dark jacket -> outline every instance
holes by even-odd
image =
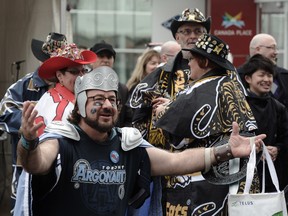
[[[257,123],[258,127],[255,134],[265,134],[268,136],[263,140],[265,145],[274,146],[278,148],[278,154],[277,158],[274,163],[279,180],[280,188],[283,189],[288,182],[288,176],[287,172],[288,166],[287,154],[288,138],[288,112],[286,108],[283,104],[273,97],[269,95],[262,97],[260,97],[248,91],[247,92],[248,94],[247,99]],[[273,191],[274,186],[271,181],[270,176],[268,176],[266,183],[267,187],[266,188],[267,191]],[[257,169],[262,170],[262,165],[259,165]],[[268,170],[266,173],[269,175]]]
[[[120,111],[120,112],[117,124],[118,127],[123,127],[131,125],[131,118],[129,118],[128,110],[126,105],[125,105],[127,101],[128,97],[128,89],[126,85],[122,83],[119,82],[118,89],[118,96],[120,100],[120,105],[119,103]]]
[[[127,101],[127,105],[133,109],[133,117],[132,121],[134,127],[138,128],[141,132],[144,138],[148,140],[151,144],[156,145],[160,145],[163,149],[165,142],[160,129],[156,128],[153,121],[152,106],[152,99],[159,97],[163,97],[172,99],[179,92],[184,89],[188,82],[189,78],[190,70],[187,59],[183,59],[182,52],[179,52],[175,57],[175,58],[158,68],[147,76],[137,85]]]
[[[16,149],[19,138],[18,132],[21,125],[21,119],[22,115],[23,103],[28,100],[36,103],[41,97],[48,89],[48,84],[43,81],[39,76],[37,71],[28,74],[9,87],[6,92],[1,102],[0,120],[0,124],[4,126],[7,132],[11,135],[12,149],[13,159],[13,163],[16,163]]]

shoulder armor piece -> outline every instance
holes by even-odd
[[[59,134],[65,137],[78,141],[80,140],[80,136],[78,132],[73,125],[67,122],[57,121],[53,121],[47,125],[44,131],[44,132],[55,133]]]
[[[135,128],[131,127],[122,127],[124,128],[119,128],[122,135],[121,138],[121,146],[124,151],[128,151],[132,149],[133,149],[141,144],[143,140],[142,136],[139,130]]]

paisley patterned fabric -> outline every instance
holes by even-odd
[[[174,146],[173,151],[182,151],[187,148],[207,147],[212,146],[219,141],[230,134],[233,120],[238,123],[242,131],[252,131],[257,127],[251,110],[245,98],[246,93],[235,71],[231,71],[216,69],[205,74],[201,79],[194,82],[181,92],[175,101],[171,103],[161,117],[156,123],[156,126],[162,129],[164,133],[168,133],[169,140]],[[166,215],[220,215],[222,216],[227,215],[225,202],[230,186],[224,183],[216,185],[211,183],[204,179],[200,171],[189,175],[177,176],[166,176],[164,181],[165,185],[163,194],[166,196],[164,199],[166,203]],[[259,179],[256,174],[252,184],[251,194],[259,192]],[[242,180],[239,184],[238,192],[242,192],[246,181]],[[230,175],[224,181],[230,182]]]
[[[182,58],[182,53],[180,52],[176,57],[174,61],[159,68],[155,71],[143,79],[136,87],[128,100],[128,106],[134,109],[133,123],[133,127],[135,127],[141,131],[143,137],[155,146],[162,148],[170,149],[170,146],[163,134],[162,130],[156,127],[155,124],[157,119],[152,112],[152,99],[159,97],[163,97],[171,99],[175,98],[178,93],[184,89],[188,82],[190,72],[189,67],[186,61],[184,66]]]
[[[202,78],[196,81],[184,91],[182,91],[175,102],[171,103],[169,107],[159,120],[157,121],[156,125],[171,135],[179,138],[178,141],[182,140],[183,138],[202,139],[227,133],[231,130],[233,121],[236,121],[239,125],[241,130],[246,131],[251,131],[257,128],[253,114],[245,98],[245,91],[242,85],[238,80],[238,77],[234,71],[228,71],[221,74],[219,71],[210,71]],[[172,143],[176,146],[180,143]]]

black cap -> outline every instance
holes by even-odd
[[[97,54],[102,51],[107,51],[111,53],[115,60],[116,54],[116,53],[111,44],[109,44],[104,41],[103,41],[99,43],[96,43],[92,48],[91,46],[90,51],[92,51],[96,54]]]

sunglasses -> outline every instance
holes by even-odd
[[[66,68],[60,71],[67,72],[68,72],[72,74],[73,75],[79,75],[81,73],[83,74],[91,72],[92,68],[88,67],[89,66],[84,66],[84,67],[80,69],[78,68]]]

